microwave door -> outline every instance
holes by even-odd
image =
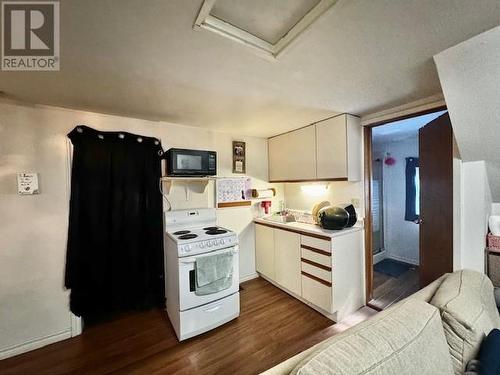
[[[203,159],[202,155],[196,154],[184,154],[180,153],[176,155],[176,168],[177,173],[184,174],[196,174],[203,170]]]

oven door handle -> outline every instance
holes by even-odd
[[[183,264],[191,264],[196,263],[196,259],[191,259],[189,260],[181,260],[180,263]],[[239,248],[240,247],[236,246],[229,252],[233,255],[238,254],[239,252]]]

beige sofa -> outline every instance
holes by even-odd
[[[264,375],[301,375],[346,374],[350,375],[363,374],[418,374],[430,375],[463,374],[467,363],[477,355],[482,339],[494,328],[500,328],[500,318],[495,302],[492,282],[485,276],[476,272],[464,270],[445,275],[420,291],[370,319],[324,341],[265,372]]]

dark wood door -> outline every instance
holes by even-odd
[[[419,139],[420,211],[420,285],[424,287],[442,275],[453,270],[453,134],[449,116],[447,112],[419,130]]]

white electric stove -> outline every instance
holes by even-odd
[[[238,237],[236,233],[230,230],[217,226],[216,209],[206,209],[182,210],[165,212],[165,241],[166,302],[168,315],[179,340],[183,340],[205,332],[223,324],[239,316],[240,305],[239,300],[239,268]],[[202,257],[210,256],[223,253],[232,253],[232,280],[229,287],[214,293],[205,295],[197,295],[195,286],[196,280],[196,260]]]

